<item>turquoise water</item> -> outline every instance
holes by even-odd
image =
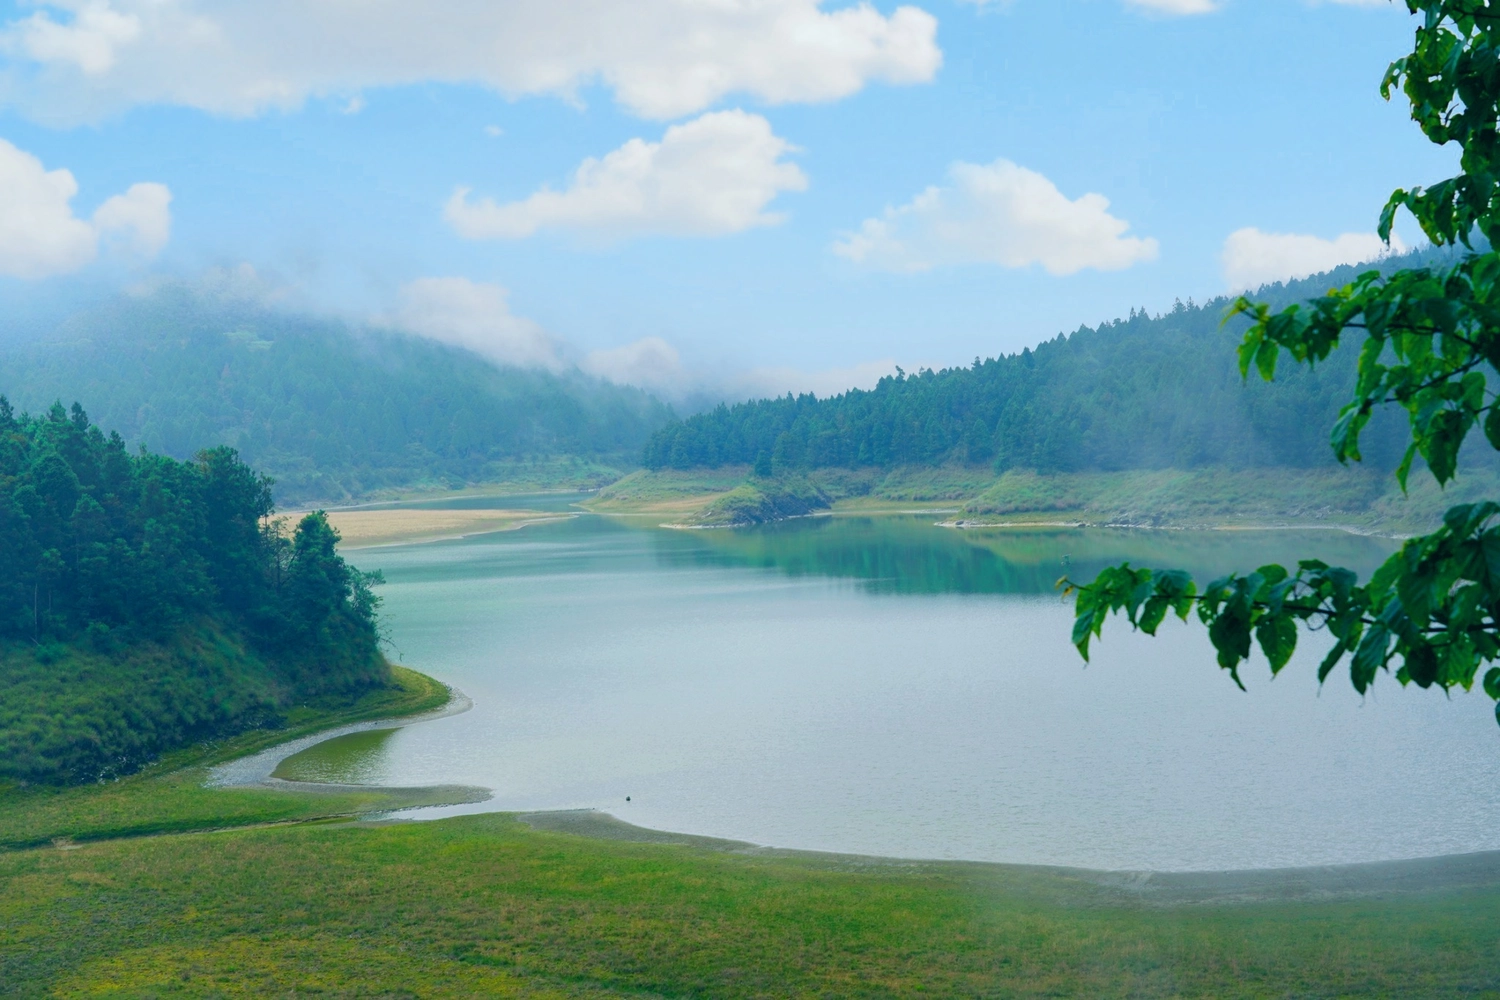
[[[1500,848],[1500,733],[1487,698],[1406,691],[1387,678],[1364,700],[1338,674],[1320,692],[1313,673],[1322,641],[1315,635],[1276,682],[1254,664],[1242,694],[1215,665],[1201,632],[1175,625],[1156,640],[1112,630],[1087,669],[1067,642],[1072,614],[1052,588],[1064,571],[1083,579],[1110,562],[1181,566],[1204,575],[1312,554],[1366,571],[1387,554],[1391,543],[1340,533],[941,529],[922,517],[824,517],[734,531],[669,531],[644,520],[587,516],[452,542],[352,551],[352,561],[387,575],[383,596],[400,660],[457,686],[475,701],[471,712],[361,741],[343,764],[337,747],[316,762],[325,778],[403,784],[470,783],[494,789],[493,802],[449,811],[599,808],[639,825],[796,848],[904,856],[1152,869],[1221,869],[1391,859]]]

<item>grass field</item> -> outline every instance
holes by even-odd
[[[762,857],[693,846],[620,842],[531,829],[509,815],[491,815],[420,824],[300,825],[102,842],[71,850],[41,849],[0,854],[0,982],[8,995],[164,996],[885,997],[1500,997],[1500,892],[1494,888],[1319,903],[1147,906],[1060,871],[964,864],[880,864],[819,857]]]
[[[602,489],[581,506],[598,513],[691,515],[743,483],[749,474],[749,467],[735,466],[719,469],[692,470],[684,472],[669,470],[654,472],[639,470]]]
[[[1374,891],[1321,901],[1166,904],[1094,873],[998,865],[904,862],[736,849],[736,845],[652,834],[600,821],[596,829],[495,814],[417,824],[352,822],[347,817],[421,800],[416,792],[310,793],[201,787],[207,765],[323,725],[430,709],[448,697],[441,685],[404,670],[399,689],[340,713],[305,711],[291,731],[256,734],[182,754],[151,771],[116,783],[61,792],[0,794],[0,902],[0,996],[654,997],[1500,997],[1500,882],[1489,869],[1479,881],[1431,891]]]

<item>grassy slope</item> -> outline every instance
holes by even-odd
[[[50,843],[56,839],[86,840],[248,824],[347,816],[413,804],[420,794],[372,790],[368,792],[310,795],[254,789],[234,790],[208,789],[202,786],[210,765],[344,723],[415,714],[442,707],[450,697],[447,687],[413,671],[394,666],[395,688],[372,692],[348,708],[332,709],[311,704],[290,710],[284,728],[252,731],[227,740],[204,744],[170,754],[142,772],[110,783],[61,789],[39,788],[0,790],[0,848]]]
[[[803,996],[1388,997],[1500,996],[1500,890],[1484,889],[1337,902],[1147,907],[1057,871],[959,864],[869,864],[834,858],[731,854],[697,847],[598,840],[536,830],[495,814],[423,824],[280,827],[101,843],[68,852],[48,849],[0,854],[0,978],[17,995],[286,995],[309,992],[338,996],[710,996],[718,998]]]
[[[729,492],[745,481],[749,473],[747,466],[679,472],[673,469],[654,472],[639,470],[606,487],[583,505],[590,510],[601,513],[649,514],[688,514],[696,512],[720,496]]]
[[[807,480],[800,478],[766,480],[753,478],[718,496],[697,512],[680,519],[682,526],[718,527],[761,524],[828,510],[832,501],[830,496]]]
[[[813,486],[833,499],[835,512],[926,508],[953,512],[956,519],[979,523],[1030,523],[1062,520],[1090,524],[1129,524],[1179,527],[1325,525],[1404,534],[1435,527],[1446,507],[1500,494],[1500,475],[1476,469],[1442,491],[1423,473],[1413,473],[1410,494],[1403,497],[1392,478],[1362,469],[1152,471],[1040,475],[1013,471],[998,477],[980,468],[946,467],[899,469],[893,471],[822,469],[807,477]],[[745,491],[746,469],[638,472],[603,491],[585,506],[600,512],[670,514],[683,523],[720,523],[713,517]]]

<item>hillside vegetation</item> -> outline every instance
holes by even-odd
[[[389,669],[378,647],[372,579],[348,567],[335,550],[338,537],[321,514],[306,515],[289,535],[284,524],[267,519],[273,511],[269,480],[250,470],[229,447],[211,448],[188,463],[149,453],[130,454],[119,434],[104,435],[75,402],[70,414],[57,404],[40,416],[20,415],[0,396],[0,782],[63,783],[90,781],[132,771],[162,752],[183,743],[275,721],[284,707],[309,698],[347,699],[388,683]]]
[[[643,392],[570,373],[497,367],[469,352],[397,333],[353,329],[337,322],[278,312],[169,287],[146,298],[124,300],[74,319],[44,339],[0,352],[0,387],[18,406],[41,411],[57,399],[78,400],[102,423],[118,430],[127,442],[184,460],[206,445],[227,444],[276,480],[277,499],[283,503],[329,502],[400,487],[456,488],[471,483],[507,481],[540,485],[600,486],[636,464],[649,434],[672,418],[670,409]]]
[[[1049,472],[1268,467],[1313,468],[1334,464],[1327,436],[1353,383],[1355,356],[1342,351],[1315,369],[1289,370],[1270,385],[1240,378],[1236,348],[1241,328],[1220,326],[1228,300],[1218,299],[1201,305],[1181,304],[1159,317],[1133,310],[1128,318],[1077,331],[1010,356],[975,361],[972,366],[886,377],[871,391],[854,390],[823,400],[806,394],[720,407],[661,428],[646,445],[643,462],[651,470],[755,465],[778,474],[822,468],[886,469],[952,464],[993,470],[1026,469]],[[1397,414],[1380,414],[1368,432],[1364,450],[1369,465],[1393,468],[1404,445],[1402,422]],[[1347,267],[1317,277],[1260,290],[1260,298],[1278,304],[1310,298],[1353,278],[1359,269]],[[1382,262],[1385,269],[1437,255],[1432,251]]]
[[[829,495],[805,478],[765,479],[754,477],[713,500],[696,513],[681,521],[681,526],[700,527],[721,527],[760,524],[803,516],[828,509],[833,502]]]

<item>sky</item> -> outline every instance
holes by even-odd
[[[924,0],[903,4],[802,0],[101,0],[0,1],[0,325],[42,325],[85,302],[181,280],[456,343],[503,363],[586,371],[674,396],[709,387],[725,395],[840,390],[902,367],[964,365],[1145,308],[1152,312],[1379,254],[1374,223],[1390,190],[1449,177],[1457,154],[1425,143],[1402,101],[1379,98],[1384,67],[1410,47],[1415,22],[1402,3],[1368,0]],[[1409,218],[1397,223],[1397,245],[1416,246],[1421,236]]]

